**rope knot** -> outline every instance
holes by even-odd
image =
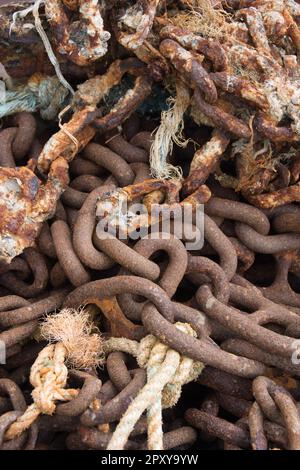
[[[163,409],[175,406],[181,395],[182,386],[187,383],[196,379],[203,369],[203,364],[184,356],[180,356],[177,367],[173,376],[164,387],[162,391],[162,407]],[[170,348],[159,341],[152,335],[148,335],[140,341],[137,353],[137,360],[139,367],[146,369],[148,376],[152,376],[163,363],[166,357],[167,352]],[[183,332],[191,336],[196,337],[196,333],[190,325],[186,323],[177,322],[175,326]]]
[[[102,363],[102,341],[87,312],[83,309],[63,309],[61,312],[47,316],[41,327],[41,336],[49,341],[53,341],[41,351],[30,369],[30,382],[33,387],[32,396],[33,402],[17,420],[11,424],[4,436],[5,440],[10,440],[19,436],[31,426],[40,414],[51,415],[56,411],[56,401],[70,401],[78,395],[79,389],[66,389],[68,376],[68,370],[67,365],[81,369],[94,368]]]
[[[149,335],[144,338],[139,343],[125,338],[110,338],[105,344],[106,353],[117,350],[129,353],[136,357],[139,367],[147,370],[147,383],[132,402],[120,421],[108,445],[107,450],[122,450],[136,423],[146,409],[147,410],[148,430],[148,450],[163,450],[162,413],[162,409],[174,406],[180,397],[183,385],[195,380],[204,368],[204,364],[182,355],[178,352],[164,344],[153,335]],[[196,333],[189,324],[179,322],[174,325],[187,335],[196,337]]]
[[[48,76],[38,73],[33,74],[25,84],[19,85],[6,91],[5,96],[5,102],[0,104],[0,117],[11,115],[21,111],[34,112],[39,110],[42,118],[46,120],[51,120],[55,119],[60,111],[63,107],[69,93],[69,92],[60,82],[56,76]]]
[[[36,102],[36,109],[40,110],[41,117],[46,120],[54,120],[57,116],[59,112],[63,107],[65,101],[69,93],[69,91],[64,87],[56,76],[47,76],[37,73],[29,78],[28,84],[28,88],[32,93],[35,98]]]
[[[67,390],[62,388],[67,384],[68,371],[64,363],[66,356],[66,350],[62,343],[58,343],[52,345],[46,346],[39,354],[31,369],[30,377],[30,381],[34,388],[32,393],[33,403],[27,409],[9,428],[5,434],[5,439],[10,440],[20,436],[37,419],[40,414],[45,414],[52,415],[56,408],[55,400],[66,401],[70,400],[78,395],[78,390],[72,389]]]

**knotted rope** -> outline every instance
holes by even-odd
[[[52,415],[56,408],[56,401],[70,401],[78,395],[79,389],[66,389],[68,374],[67,364],[77,369],[95,368],[102,363],[102,341],[101,337],[91,321],[88,313],[82,309],[77,310],[65,308],[60,312],[48,316],[42,324],[40,330],[41,337],[57,343],[47,345],[39,354],[31,368],[30,375],[30,382],[34,389],[32,393],[33,402],[19,418],[9,427],[4,436],[4,440],[10,440],[19,436],[30,427],[40,414]]]
[[[60,82],[58,78],[54,76],[51,77],[36,73],[28,81],[25,85],[18,86],[14,89],[5,90],[5,102],[0,104],[0,118],[6,116],[19,112],[25,111],[30,112],[35,112],[39,110],[42,118],[46,120],[51,120],[55,119],[64,105],[69,92]]]
[[[148,335],[139,342],[122,338],[111,338],[105,344],[105,352],[120,351],[128,353],[136,357],[139,366],[147,370],[147,383],[132,402],[121,419],[108,445],[107,450],[122,450],[141,415],[147,409],[148,435],[148,450],[163,450],[162,409],[174,406],[180,397],[182,386],[196,379],[203,370],[204,365],[178,353],[161,342],[154,335]],[[189,324],[177,322],[176,327],[187,334],[196,337],[196,333]]]
[[[22,10],[16,11],[13,15],[13,19],[12,23],[10,27],[10,33],[16,25],[17,18],[25,18],[28,14],[32,13],[34,20],[34,26],[41,39],[43,43],[49,59],[55,70],[57,78],[64,88],[69,91],[73,96],[74,90],[64,77],[61,71],[59,62],[55,55],[50,42],[44,29],[39,15],[39,9],[41,5],[45,4],[45,0],[35,0],[34,4]],[[51,117],[47,119],[52,119]]]
[[[66,349],[62,343],[55,344],[46,346],[39,354],[31,369],[30,376],[30,382],[34,388],[32,395],[34,403],[27,408],[23,415],[18,418],[8,429],[5,435],[5,440],[10,440],[19,436],[30,427],[40,414],[52,415],[56,409],[55,401],[69,401],[78,395],[78,390],[74,389],[65,389],[68,375],[68,370],[65,364],[66,354]]]

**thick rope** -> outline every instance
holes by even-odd
[[[68,370],[65,364],[67,350],[61,342],[55,344],[46,346],[39,354],[31,369],[30,378],[30,382],[34,388],[32,395],[34,403],[28,407],[24,414],[17,419],[8,429],[5,434],[5,439],[10,440],[19,436],[33,424],[40,414],[52,415],[56,408],[55,401],[69,401],[78,395],[78,390],[72,389],[65,389],[68,375]]]
[[[116,350],[129,353],[136,357],[139,367],[147,369],[147,383],[129,406],[127,410],[121,419],[108,445],[107,450],[122,450],[141,415],[147,410],[148,432],[148,450],[163,450],[162,409],[171,407],[175,405],[180,397],[183,385],[196,379],[203,369],[204,365],[180,354],[162,343],[151,334],[142,339],[140,343],[124,338],[112,338],[107,341],[105,345],[105,349],[106,353]],[[195,337],[196,334],[189,324],[183,323],[176,323],[176,327],[185,333]]]
[[[14,89],[6,90],[4,103],[0,104],[0,118],[6,116],[19,112],[25,111],[30,112],[35,112],[39,110],[42,118],[46,120],[52,120],[56,118],[64,104],[68,94],[68,92],[64,86],[59,82],[58,78],[54,76],[50,77],[39,74],[34,74],[25,85],[19,86]]]
[[[147,410],[148,434],[148,448],[152,450],[158,450],[163,449],[162,415],[162,393],[161,391],[156,400],[151,404],[149,406]],[[167,353],[168,347],[164,344],[157,342],[151,351],[147,366],[147,379],[150,383],[159,371],[162,364]]]

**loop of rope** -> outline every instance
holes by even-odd
[[[136,423],[146,409],[147,411],[148,433],[148,450],[163,450],[162,409],[171,407],[175,405],[180,397],[182,386],[196,379],[203,369],[204,365],[189,358],[181,355],[176,351],[165,345],[152,335],[148,335],[139,342],[122,338],[112,338],[107,341],[105,347],[106,353],[117,350],[128,353],[136,357],[139,367],[147,369],[147,383],[132,402],[121,419],[108,445],[107,450],[122,450],[126,443],[130,434],[133,430]],[[195,337],[196,333],[189,324],[177,322],[176,327],[185,333]]]
[[[23,415],[18,418],[8,429],[5,434],[5,440],[10,440],[19,436],[30,427],[40,414],[52,415],[56,409],[55,401],[70,401],[78,395],[78,390],[74,389],[65,389],[68,375],[68,370],[65,364],[66,354],[66,349],[62,343],[57,343],[46,346],[39,354],[31,369],[30,377],[30,381],[34,389],[32,393],[33,403],[27,408]]]

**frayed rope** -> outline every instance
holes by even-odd
[[[174,143],[181,147],[186,147],[188,140],[186,140],[181,136],[184,128],[184,114],[189,106],[190,102],[190,95],[188,87],[180,80],[176,80],[176,97],[169,99],[170,109],[161,113],[161,123],[155,134],[155,137],[150,150],[150,159],[151,173],[154,178],[163,179],[182,179],[182,172],[180,168],[172,165],[167,162],[167,158],[172,152]]]

